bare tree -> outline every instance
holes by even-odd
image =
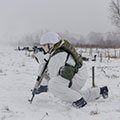
[[[120,28],[120,0],[111,0],[110,7],[111,16],[110,17],[112,21],[113,24],[118,28]]]
[[[104,45],[104,38],[102,33],[92,32],[90,32],[87,36],[88,43],[87,41],[87,43],[91,45],[95,45],[102,46]]]

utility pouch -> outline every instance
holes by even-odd
[[[66,79],[70,81],[72,81],[72,79],[74,76],[76,72],[76,68],[74,66],[67,64],[64,65],[66,66],[62,66],[59,71],[59,75]]]

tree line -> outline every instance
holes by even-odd
[[[85,36],[81,35],[82,34],[76,35],[74,34],[69,32],[69,31],[60,32],[58,33],[61,37],[62,39],[66,39],[70,41],[72,44],[78,47],[92,47],[109,48],[120,48],[120,0],[111,0],[109,8],[110,12],[110,19],[113,25],[115,25],[117,29],[117,31],[105,33],[91,32],[87,34],[89,35]],[[22,46],[28,45],[31,46],[39,45],[40,38],[43,33],[47,31],[49,30],[47,30],[43,31],[42,29],[39,33],[35,33],[27,34],[21,37],[21,39],[20,39],[15,43],[14,44]]]
[[[66,39],[70,42],[77,47],[89,47],[104,48],[119,48],[120,46],[120,34],[116,32],[101,33],[95,32],[91,32],[86,36],[81,35],[77,35],[73,34],[68,31],[66,32],[62,32],[58,33],[61,37],[62,39]],[[22,38],[18,40],[15,44],[21,46],[35,46],[39,45],[41,35],[45,32],[39,32],[41,33],[27,34],[21,37]]]

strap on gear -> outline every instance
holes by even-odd
[[[78,71],[78,69],[82,67],[82,60],[81,58],[75,49],[73,45],[72,45],[66,40],[61,40],[53,46],[50,51],[50,55],[51,53],[52,55],[53,56],[61,52],[66,52],[68,54],[65,62],[65,65],[61,67],[59,71],[59,75],[60,75],[66,79],[70,81],[69,87],[71,87],[72,83],[72,79],[74,76]],[[72,56],[75,62],[75,65],[73,66],[68,64],[67,61],[70,55]]]
[[[50,51],[50,55],[52,52],[52,56],[53,56],[58,53],[61,52],[65,51],[66,52],[72,56],[76,64],[75,66],[79,68],[82,66],[82,59],[75,49],[73,45],[71,44],[66,40],[61,40],[53,46]]]

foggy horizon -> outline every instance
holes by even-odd
[[[0,23],[0,41],[6,39],[14,39],[23,35],[27,33],[35,33],[40,31],[41,30],[47,30],[51,31],[60,32],[68,31],[72,33],[86,35],[90,32],[99,32],[103,33],[107,32],[112,31],[114,27],[113,26],[109,18],[109,8],[110,0],[94,0],[90,1],[86,0],[59,0],[29,0],[18,0],[20,1],[12,0],[0,0],[0,12],[1,16]]]

